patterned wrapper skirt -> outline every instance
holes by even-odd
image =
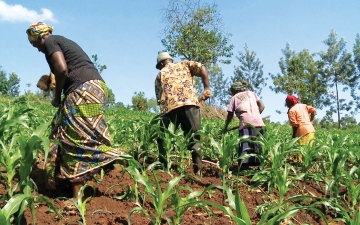
[[[112,148],[109,138],[109,133],[104,114],[108,90],[104,82],[99,80],[91,80],[80,85],[75,90],[68,94],[59,108],[53,119],[52,126],[52,138],[58,140],[59,144],[51,143],[49,155],[46,163],[47,183],[47,187],[51,189],[55,189],[55,177],[60,176],[70,180],[72,182],[80,182],[89,178],[103,166],[113,162],[122,152],[118,149]]]
[[[239,136],[242,137],[248,137],[250,141],[243,141],[239,143],[238,152],[238,156],[249,154],[254,154],[258,153],[262,150],[262,146],[252,142],[255,141],[259,132],[262,136],[263,135],[263,131],[262,127],[254,127],[246,126],[239,130]],[[243,161],[242,163],[244,164],[248,164],[249,165],[254,164],[254,165],[259,163],[259,161],[255,156],[251,156]]]

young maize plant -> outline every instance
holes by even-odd
[[[182,216],[189,210],[193,207],[198,207],[202,208],[206,211],[209,211],[207,204],[201,204],[199,198],[210,191],[215,187],[214,185],[210,185],[203,190],[199,191],[195,191],[190,188],[191,187],[185,186],[186,187],[182,186],[177,187],[175,192],[172,195],[171,201],[170,205],[174,208],[175,214],[175,216],[166,218],[169,224],[180,225],[182,224],[183,220],[182,221]],[[179,193],[184,191],[188,191],[189,193],[187,196],[183,197],[183,198],[179,196]]]
[[[292,139],[287,143],[282,143],[278,142],[271,146],[266,140],[264,145],[263,150],[259,157],[264,162],[260,165],[260,169],[254,175],[251,180],[257,185],[267,184],[268,190],[271,191],[275,186],[276,181],[278,173],[282,171],[284,166],[287,162],[287,156],[291,153],[295,152],[294,147],[297,143],[296,144],[296,140]]]
[[[347,207],[347,203],[344,199],[340,199],[332,198],[328,200],[328,204],[326,206],[333,209],[339,214],[341,215],[341,217],[334,219],[333,222],[341,222],[346,224],[347,225],[356,225],[360,224],[360,209],[359,205],[357,205],[357,209],[353,210],[352,210]]]
[[[138,178],[140,173],[143,177],[147,177],[147,172],[149,172],[155,168],[156,167],[160,165],[160,162],[155,162],[151,164],[146,168],[145,168],[136,160],[131,156],[129,155],[123,155],[119,157],[121,158],[119,159],[124,159],[128,162],[129,166],[125,168],[124,167],[123,174],[125,171],[127,172],[131,175],[134,181],[134,193],[136,204],[140,204],[139,199],[140,196],[142,198],[142,202],[145,202],[145,195],[139,196],[138,186],[139,182]]]
[[[13,179],[15,175],[21,159],[21,154],[17,147],[14,146],[16,141],[17,136],[16,138],[14,135],[9,146],[5,145],[2,140],[1,142],[0,140],[1,147],[0,156],[0,161],[1,167],[5,168],[6,172],[6,176],[1,173],[1,176],[5,181],[6,186],[8,194],[8,198],[12,197],[18,185],[18,182],[17,184],[13,186]]]
[[[219,161],[219,165],[221,169],[221,175],[220,173],[222,184],[225,185],[226,181],[226,175],[230,176],[231,173],[229,169],[230,167],[233,163],[234,159],[234,155],[236,151],[236,148],[239,142],[239,138],[228,134],[223,134],[222,139],[218,142],[212,138],[210,140],[214,150],[214,154],[216,154],[216,157]]]
[[[91,195],[88,197],[84,199],[84,192],[86,188],[91,188],[93,194],[95,194],[96,187],[93,185],[89,184],[85,184],[79,189],[78,194],[78,198],[76,202],[73,198],[58,197],[60,198],[58,199],[63,199],[68,201],[72,203],[76,208],[80,214],[81,217],[81,221],[83,225],[86,225],[86,217],[85,219],[86,213],[86,205],[90,200],[92,196]]]
[[[151,197],[152,203],[154,207],[155,213],[155,217],[153,217],[151,213],[147,210],[143,208],[139,205],[131,210],[128,217],[128,221],[129,225],[131,224],[131,217],[136,211],[145,215],[150,219],[152,224],[157,225],[161,224],[162,217],[165,212],[172,206],[171,203],[167,203],[172,196],[175,192],[175,187],[179,182],[183,176],[179,176],[175,177],[169,181],[165,188],[164,192],[162,192],[159,182],[156,177],[154,173],[152,174],[153,182],[146,176],[141,175],[138,170],[135,169],[138,181],[144,186],[145,190],[145,195],[149,195]],[[155,187],[154,184],[152,184],[155,183]]]
[[[57,216],[61,216],[61,215],[54,205],[52,201],[51,201],[47,198],[43,196],[34,196],[27,194],[16,194],[8,200],[6,204],[0,211],[0,224],[5,225],[10,225],[15,224],[16,221],[20,222],[22,216],[18,215],[16,220],[15,221],[14,215],[19,212],[24,211],[20,208],[22,208],[25,202],[32,202],[36,199],[44,201]],[[33,219],[32,224],[36,225],[36,222],[33,215]]]
[[[350,202],[350,207],[349,205],[350,210],[354,211],[357,204],[360,198],[360,185],[359,180],[360,180],[358,176],[359,176],[360,171],[359,167],[355,166],[353,166],[348,173],[345,169],[343,172],[343,177],[341,177],[341,182],[346,188],[347,192],[349,196]]]
[[[187,204],[194,205],[203,205],[203,207],[207,205],[218,209],[222,211],[228,216],[238,225],[250,225],[251,223],[250,216],[244,202],[240,196],[239,191],[237,186],[235,189],[235,195],[232,194],[232,189],[230,188],[226,185],[221,185],[223,186],[216,186],[216,188],[221,189],[222,189],[224,193],[226,193],[228,202],[230,207],[218,204],[208,201],[200,200],[195,203],[189,203]],[[229,221],[229,225],[230,224],[234,223],[231,221]],[[233,210],[235,210],[235,214],[234,212]]]

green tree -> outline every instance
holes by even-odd
[[[100,64],[99,59],[97,55],[97,54],[90,56],[92,57],[92,61],[94,65],[98,70],[101,75],[102,73],[106,68],[107,70],[107,66],[105,65]]]
[[[97,54],[90,56],[92,57],[92,61],[95,67],[96,67],[100,74],[106,69],[107,69],[107,66],[105,65],[100,64],[99,59],[97,55]],[[109,87],[108,90],[108,96],[107,105],[110,106],[114,104],[115,104],[115,96],[113,92]]]
[[[323,51],[319,53],[322,63],[322,68],[323,74],[326,79],[328,87],[336,89],[334,93],[329,92],[326,100],[327,104],[330,108],[331,112],[337,113],[338,123],[338,127],[341,128],[341,124],[340,111],[350,111],[354,105],[354,101],[347,101],[344,99],[340,99],[339,94],[339,89],[342,85],[342,91],[345,92],[350,88],[352,93],[356,87],[359,77],[355,72],[355,68],[354,63],[352,60],[352,55],[345,50],[346,41],[342,38],[338,40],[336,32],[332,29],[327,39],[322,42],[328,47],[326,52]]]
[[[111,106],[111,105],[115,104],[115,96],[112,90],[113,89],[108,88],[108,95],[107,106]]]
[[[148,109],[147,100],[145,97],[145,96],[144,92],[134,92],[134,96],[132,98],[132,109],[137,110],[139,110],[144,111]]]
[[[152,112],[156,113],[160,113],[160,108],[155,97],[151,97],[153,98],[147,100],[147,106],[149,111]]]
[[[210,87],[212,91],[212,95],[209,101],[211,105],[223,106],[228,104],[231,98],[231,95],[229,91],[230,84],[229,84],[228,80],[223,73],[221,67],[218,66],[218,64],[215,64],[208,69],[210,82]]]
[[[357,123],[356,119],[352,116],[347,114],[342,118],[341,123],[341,127],[343,128],[347,127],[345,128],[352,128],[356,127]]]
[[[275,75],[270,73],[269,74],[273,81],[273,85],[269,88],[277,93],[292,94],[296,94],[299,98],[301,102],[315,106],[320,109],[324,108],[325,103],[323,99],[327,91],[327,86],[320,70],[321,64],[313,59],[315,55],[308,52],[305,48],[302,52],[297,53],[291,49],[289,44],[287,43],[285,48],[282,51],[285,56],[280,58],[279,65],[281,72]]]
[[[201,0],[170,0],[168,7],[163,9],[163,18],[165,25],[163,32],[164,37],[161,41],[166,51],[170,53],[174,58],[178,56],[182,59],[197,61],[203,63],[208,69],[213,66],[216,67],[216,64],[221,63],[229,64],[231,62],[232,50],[234,46],[231,44],[229,39],[231,35],[226,33],[221,29],[223,26],[221,17],[216,4],[211,5],[207,3],[202,3]],[[199,94],[203,88],[199,78],[195,77],[194,83]],[[219,77],[211,80],[219,80]]]
[[[263,71],[263,66],[260,61],[259,58],[256,58],[256,53],[253,51],[249,51],[248,47],[246,43],[244,48],[245,52],[239,52],[239,56],[235,56],[241,64],[239,66],[235,66],[234,76],[232,78],[232,82],[244,80],[248,82],[249,86],[249,89],[255,92],[259,95],[261,94],[262,88],[266,86],[265,82],[268,78],[264,78]]]
[[[329,111],[327,111],[325,116],[320,120],[319,125],[322,128],[327,128],[325,129],[332,128],[336,128],[337,126],[337,125],[334,121],[332,117],[332,113]]]
[[[117,102],[109,107],[113,108],[122,109],[128,108],[124,105],[125,104],[121,102]]]
[[[355,43],[353,47],[354,63],[356,67],[356,70],[357,76],[360,76],[360,36],[358,33],[355,40]],[[351,94],[356,103],[356,110],[358,111],[360,108],[360,96],[356,93],[355,89]],[[360,87],[358,83],[358,87],[357,90],[360,90]]]
[[[20,79],[16,73],[10,73],[9,76],[7,75],[5,71],[1,69],[2,67],[0,66],[0,94],[4,95],[8,95],[14,97],[18,97],[20,92],[19,90],[20,88]]]
[[[220,15],[217,9],[217,5],[210,5],[206,3],[202,4],[200,0],[170,0],[168,7],[163,9],[164,21],[166,25],[164,29],[164,34],[165,38],[161,40],[162,43],[170,54],[175,57],[180,56],[186,59],[193,60],[201,62],[207,66],[214,63],[225,63],[229,64],[231,62],[229,58],[232,56],[233,45],[229,43],[229,34],[226,34],[221,30],[222,24]]]

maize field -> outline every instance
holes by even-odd
[[[255,140],[263,149],[257,156],[261,162],[260,166],[244,170],[238,168],[237,145],[247,137],[239,137],[237,130],[222,134],[225,121],[218,119],[202,118],[201,140],[204,169],[202,177],[193,176],[191,154],[186,148],[189,138],[171,126],[165,132],[161,132],[157,115],[149,112],[110,108],[106,112],[106,118],[110,131],[113,146],[122,149],[125,154],[119,157],[114,165],[104,168],[83,186],[79,192],[82,197],[78,202],[74,202],[78,212],[74,215],[67,215],[63,209],[63,202],[71,197],[71,186],[65,179],[57,191],[50,191],[45,188],[44,161],[47,157],[50,143],[55,140],[49,140],[50,124],[56,109],[49,104],[19,99],[0,102],[0,110],[4,112],[0,118],[0,173],[1,177],[0,182],[0,225],[13,224],[123,224],[142,225],[179,224],[183,225],[206,224],[220,225],[227,224],[247,225],[252,224],[262,225],[281,224],[341,224],[356,225],[360,224],[360,167],[360,128],[344,130],[316,128],[315,141],[313,146],[299,146],[296,139],[291,139],[291,126],[266,121],[264,135]],[[163,137],[168,150],[168,166],[164,169],[159,166],[156,140],[159,136]],[[232,127],[239,121],[233,120]]]

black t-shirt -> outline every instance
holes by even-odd
[[[68,76],[65,82],[63,89],[65,96],[75,89],[80,85],[90,80],[102,80],[101,76],[88,56],[82,49],[80,46],[71,40],[59,35],[51,35],[45,39],[45,56],[50,68],[53,73],[54,71],[54,67],[51,62],[51,55],[55,52],[60,51],[63,53],[65,60],[67,64],[68,72]]]

